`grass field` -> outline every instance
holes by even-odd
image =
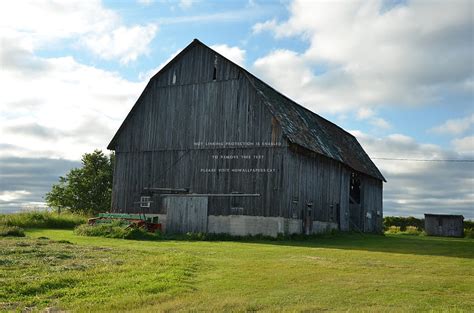
[[[50,308],[77,311],[269,311],[329,311],[410,312],[429,311],[474,312],[474,240],[400,235],[379,236],[373,235],[338,235],[304,241],[207,242],[203,241],[139,241],[75,236],[71,230],[36,229],[26,231],[27,236],[22,238],[5,237],[0,239],[0,311]]]

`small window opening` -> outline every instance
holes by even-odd
[[[213,74],[213,81],[216,81],[217,77],[217,55],[215,55],[214,63]]]
[[[140,207],[143,208],[150,208],[151,201],[151,197],[149,196],[141,196],[140,199]]]
[[[213,81],[216,81],[217,77],[217,70],[216,66],[214,66],[213,73]]]
[[[176,84],[176,74],[177,73],[173,72],[172,83],[173,85]]]
[[[351,175],[350,186],[350,203],[356,204],[360,204],[360,200],[361,194],[360,187],[361,183],[359,178],[357,174],[356,173],[352,173]]]

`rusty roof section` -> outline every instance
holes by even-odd
[[[315,113],[303,107],[277,91],[259,79],[252,75],[246,75],[249,79],[263,99],[265,103],[271,112],[278,120],[285,136],[291,142],[332,159],[339,161],[345,164],[355,170],[386,182],[384,177],[353,135]]]

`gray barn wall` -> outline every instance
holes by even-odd
[[[341,214],[336,212],[342,208],[342,212],[347,212],[349,201],[349,177],[350,173],[345,166],[340,163],[314,153],[306,155],[288,150],[284,166],[285,172],[283,176],[287,187],[286,191],[290,197],[288,204],[289,213],[288,217],[302,218],[304,213],[308,207],[308,203],[312,204],[312,212],[313,220],[338,223],[338,215],[341,222],[341,228],[346,231],[347,227],[346,213]]]
[[[366,175],[361,175],[361,201],[363,216],[362,214],[362,219],[364,224],[362,229],[366,232],[374,232],[381,233],[383,229],[383,201],[382,197],[383,193],[383,186],[382,182]]]
[[[434,236],[459,237],[463,237],[464,233],[464,225],[462,216],[439,215],[435,215],[425,214],[425,231],[427,235]]]
[[[209,214],[243,214],[269,216],[278,216],[283,213],[284,196],[282,179],[279,175],[283,164],[283,148],[286,144],[278,125],[247,80],[241,77],[224,62],[218,62],[218,81],[212,81],[213,57],[206,61],[194,63],[203,51],[198,47],[191,50],[167,70],[149,83],[116,141],[116,161],[112,207],[114,211],[134,211],[137,207],[136,203],[144,187],[191,188],[192,192],[204,193],[211,192],[216,193],[245,192],[262,194],[261,198],[227,198],[211,199],[209,205]],[[266,147],[218,148],[210,146],[196,146],[197,142],[224,142],[279,143],[279,147]],[[200,169],[229,168],[266,168],[275,169],[276,173],[201,173]],[[246,155],[264,155],[263,160],[213,160],[211,156],[223,154]],[[245,208],[237,212],[231,211],[232,207]],[[172,76],[176,74],[176,83],[172,84]]]
[[[235,215],[269,216],[301,219],[308,202],[313,202],[313,220],[337,224],[338,213],[336,209],[340,208],[339,220],[342,230],[349,230],[349,183],[351,170],[341,163],[314,153],[308,156],[290,150],[278,124],[248,81],[236,67],[221,58],[217,58],[217,81],[212,80],[215,56],[202,47],[196,46],[150,81],[121,130],[115,142],[116,158],[113,187],[112,210],[118,212],[140,212],[136,203],[145,187],[189,188],[195,193],[229,193],[234,191],[246,193],[261,193],[261,198],[209,198],[208,214],[216,216]],[[367,186],[364,190],[365,212],[382,209],[382,183],[367,176]],[[279,143],[280,147],[220,148],[194,145],[197,142],[267,142]],[[275,168],[275,173],[201,173],[202,168]],[[223,154],[246,155],[264,155],[262,160],[213,160],[211,156]],[[153,198],[152,211],[163,214],[159,196]],[[375,222],[365,222],[364,231],[376,231],[381,218]]]

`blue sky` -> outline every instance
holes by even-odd
[[[474,39],[473,5],[472,1],[358,1],[336,2],[308,1],[177,1],[155,0],[125,1],[7,1],[0,3],[0,79],[2,83],[0,110],[0,212],[44,205],[42,197],[59,175],[64,175],[71,167],[78,166],[81,155],[96,148],[104,149],[141,92],[150,76],[195,38],[200,40],[241,65],[286,95],[355,134],[371,157],[433,159],[474,159]],[[425,212],[458,213],[474,219],[474,163],[394,161],[373,159],[389,182],[384,186],[385,212],[390,215],[420,215]]]

